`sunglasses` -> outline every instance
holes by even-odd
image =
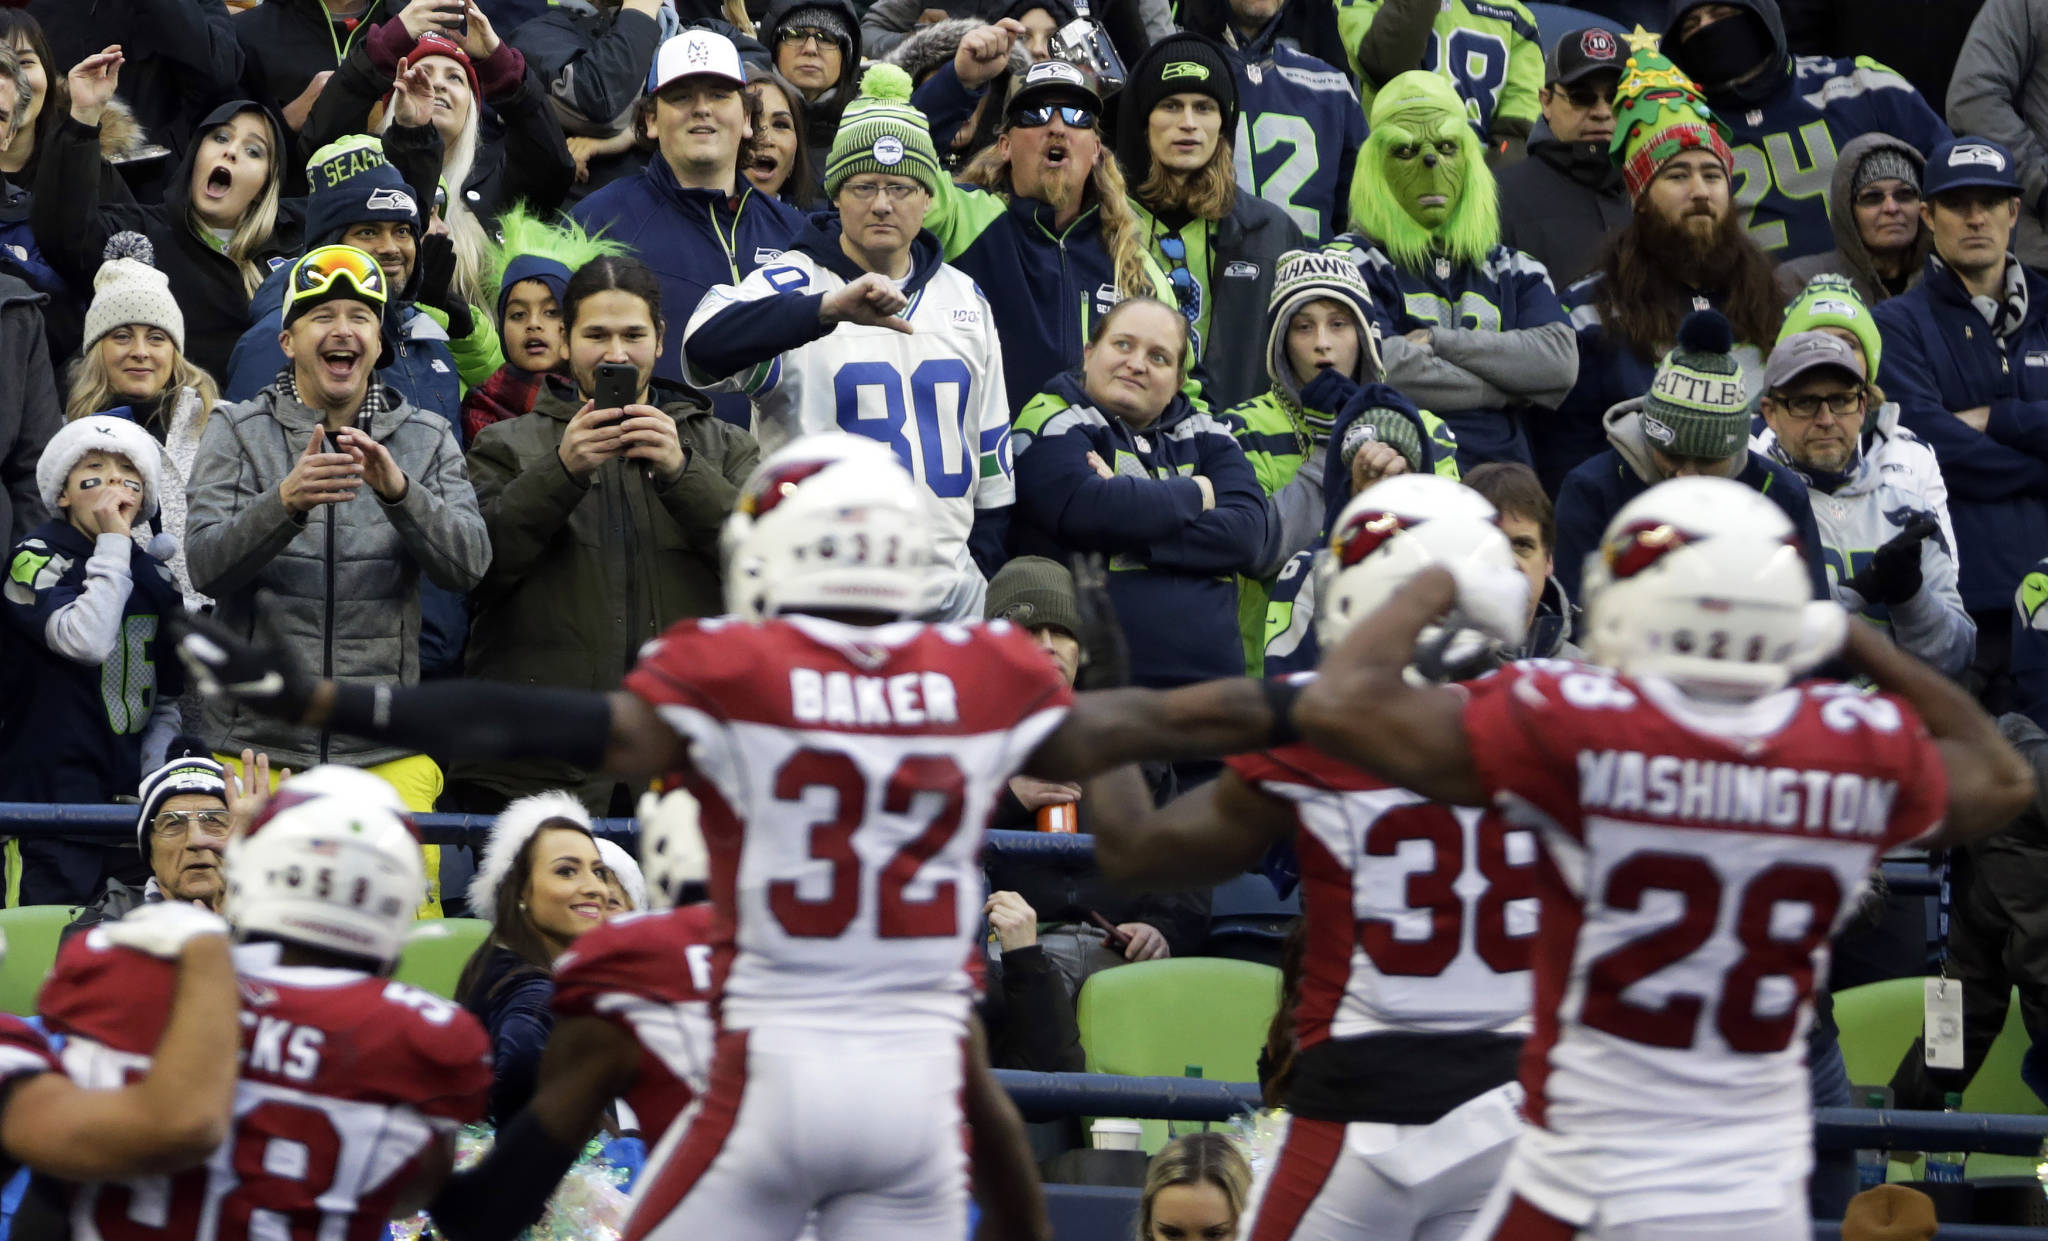
[[[1598,104],[1603,103],[1612,106],[1615,99],[1615,90],[1611,87],[1603,89],[1582,86],[1559,87],[1573,108],[1583,111],[1590,110]]]
[[[779,44],[795,47],[815,40],[821,47],[833,47],[837,45],[834,37],[830,32],[812,27],[788,27],[781,30],[776,37]]]
[[[1195,278],[1188,264],[1187,247],[1184,239],[1176,234],[1156,238],[1161,255],[1171,264],[1167,276],[1174,289],[1179,309],[1192,320],[1197,291]]]
[[[1868,209],[1881,206],[1888,201],[1893,201],[1905,208],[1917,207],[1921,200],[1920,190],[1910,187],[1903,186],[1890,190],[1868,188],[1857,193],[1854,198],[1855,206]]]
[[[1096,114],[1094,110],[1084,107],[1065,105],[1044,105],[1015,110],[1010,115],[1010,124],[1016,128],[1036,128],[1049,125],[1056,115],[1068,128],[1083,129],[1093,129],[1096,124]]]
[[[347,280],[359,295],[381,306],[387,299],[387,288],[384,273],[377,261],[364,251],[345,245],[327,245],[308,252],[293,269],[291,287],[294,298],[329,292],[337,280]]]

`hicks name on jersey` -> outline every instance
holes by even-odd
[[[931,671],[910,672],[884,677],[802,668],[790,669],[792,713],[798,723],[864,727],[958,723],[957,696],[953,680],[945,674]]]
[[[1898,782],[1846,772],[1773,767],[1627,751],[1579,751],[1580,800],[1584,809],[1753,826],[1778,830],[1883,839],[1898,792]]]
[[[297,1025],[277,1017],[254,1013],[245,1009],[240,1015],[240,1023],[250,1035],[240,1059],[245,1071],[301,1082],[310,1082],[318,1079],[326,1036],[322,1029],[305,1025]]]

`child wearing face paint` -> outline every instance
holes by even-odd
[[[506,364],[467,393],[461,406],[464,443],[471,442],[486,427],[531,411],[549,373],[566,374],[568,352],[562,300],[573,271],[600,255],[625,253],[625,246],[586,232],[572,220],[554,227],[521,206],[509,210],[498,222],[499,239],[486,256],[485,290],[495,291],[498,326]]]
[[[176,726],[177,662],[164,647],[166,618],[182,610],[182,597],[165,562],[166,546],[144,551],[131,537],[132,528],[156,515],[161,451],[145,430],[123,417],[99,415],[73,421],[49,441],[37,465],[37,488],[53,515],[14,546],[0,599],[8,653],[3,681],[8,709],[0,728],[0,801],[103,803],[134,789],[143,772],[159,766]],[[133,851],[47,837],[21,841],[21,900],[37,904],[79,904],[134,862]]]

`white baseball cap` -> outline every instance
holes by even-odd
[[[656,93],[678,80],[693,76],[712,76],[743,87],[747,79],[737,48],[728,37],[710,30],[692,28],[684,31],[662,43],[652,64],[647,85],[648,93]]]

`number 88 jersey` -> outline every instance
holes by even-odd
[[[1464,720],[1474,764],[1498,811],[1541,830],[1546,852],[1534,964],[1538,1008],[1523,1075],[1531,1128],[1510,1168],[1518,1193],[1561,1219],[1578,1223],[1597,1200],[1607,1221],[1717,1210],[1717,1195],[1802,1184],[1811,1164],[1812,1119],[1803,1038],[1831,932],[1845,921],[1880,854],[1937,827],[1946,798],[1946,774],[1934,744],[1903,701],[1819,682],[1709,712],[1666,683],[1568,663],[1529,661],[1474,684]]]

